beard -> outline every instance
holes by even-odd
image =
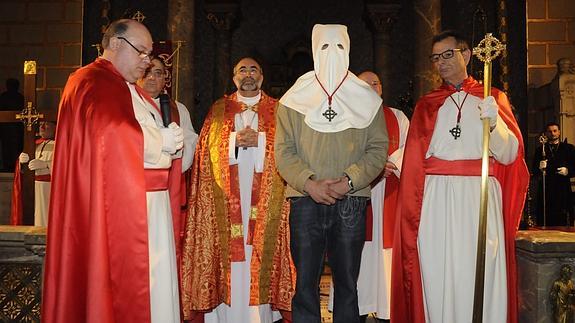
[[[246,77],[240,81],[240,90],[245,91],[254,91],[259,90],[259,86],[257,81],[251,77]]]

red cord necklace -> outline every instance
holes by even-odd
[[[466,93],[466,94],[460,106],[453,98],[452,95],[449,96],[453,102],[456,106],[458,110],[456,126],[450,130],[449,131],[456,141],[461,135],[461,129],[460,125],[461,115],[461,110],[467,97],[469,93]]]
[[[334,95],[338,90],[341,86],[347,77],[349,72],[350,71],[346,71],[346,73],[344,77],[336,88],[332,93],[331,95],[328,93],[320,81],[316,73],[315,75],[316,79],[324,92],[327,95],[328,99],[328,109],[322,113],[323,116],[327,118],[330,123],[333,120],[337,114],[331,107],[332,100]]]

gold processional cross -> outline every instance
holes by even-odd
[[[28,131],[32,131],[32,126],[38,123],[38,120],[44,118],[44,114],[38,113],[34,106],[32,101],[28,101],[26,106],[21,112],[16,114],[15,117],[17,120],[21,120],[26,127]],[[25,61],[24,66],[24,75],[36,75],[36,61]],[[35,82],[34,84],[34,91],[35,89]]]
[[[483,131],[482,158],[481,186],[478,237],[474,298],[473,311],[473,323],[479,323],[483,322],[483,308],[485,269],[486,238],[487,220],[488,192],[489,156],[490,122],[489,118],[482,119]],[[473,54],[484,63],[484,78],[483,82],[484,90],[484,98],[491,96],[491,91],[492,67],[491,62],[507,47],[489,33],[480,42],[473,50]]]

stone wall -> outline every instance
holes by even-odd
[[[575,2],[571,0],[527,0],[527,60],[529,96],[528,94],[527,135],[524,139],[527,144],[527,152],[528,166],[536,148],[540,146],[537,139],[543,130],[545,124],[550,121],[549,110],[553,108],[552,94],[549,85],[557,73],[556,63],[559,58],[567,57],[575,62]]]
[[[564,57],[568,57],[575,61],[575,3],[571,0],[527,0],[528,44],[528,72],[529,77],[528,82],[531,87],[537,87],[549,83],[556,73],[556,63],[559,58]]]
[[[36,0],[2,0],[0,4],[0,65],[0,81],[3,87],[6,78],[17,78],[23,85],[23,60],[36,60],[38,65],[37,76],[37,105],[40,110],[56,112],[61,93],[69,74],[81,65],[82,15],[83,2],[79,0],[53,0],[49,2]]]

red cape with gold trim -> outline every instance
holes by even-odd
[[[201,131],[193,162],[188,215],[184,240],[182,264],[182,306],[185,320],[191,318],[194,311],[209,311],[224,302],[230,305],[231,261],[231,247],[230,208],[240,208],[240,201],[230,199],[229,137],[234,128],[234,115],[241,111],[234,94],[219,100],[212,106]],[[254,231],[251,270],[250,305],[270,303],[274,309],[290,310],[295,281],[295,272],[289,252],[289,229],[288,220],[289,208],[284,198],[285,184],[276,169],[273,151],[275,131],[275,118],[276,100],[263,93],[258,105],[258,131],[266,132],[265,160],[257,206],[257,217]]]
[[[140,125],[135,119],[130,91],[125,81],[109,61],[99,59],[78,70],[70,76],[63,93],[59,111],[54,159],[42,306],[42,322],[150,322],[150,308],[148,235],[145,182],[143,164],[143,137]]]
[[[438,111],[447,97],[456,91],[453,86],[444,85],[425,96],[418,102],[412,118],[406,144],[400,186],[400,203],[393,250],[392,273],[391,318],[395,323],[421,323],[425,321],[421,276],[417,245],[417,240],[424,189],[425,172],[423,164],[433,132]],[[515,251],[515,237],[521,216],[528,184],[529,174],[524,159],[524,148],[522,136],[505,94],[493,87],[492,92],[499,106],[499,115],[520,142],[516,160],[511,165],[505,165],[495,162],[494,175],[501,185],[505,236],[505,245],[507,265],[508,308],[508,323],[517,322],[517,285]],[[463,90],[475,96],[483,98],[483,86],[470,77],[463,82]]]

